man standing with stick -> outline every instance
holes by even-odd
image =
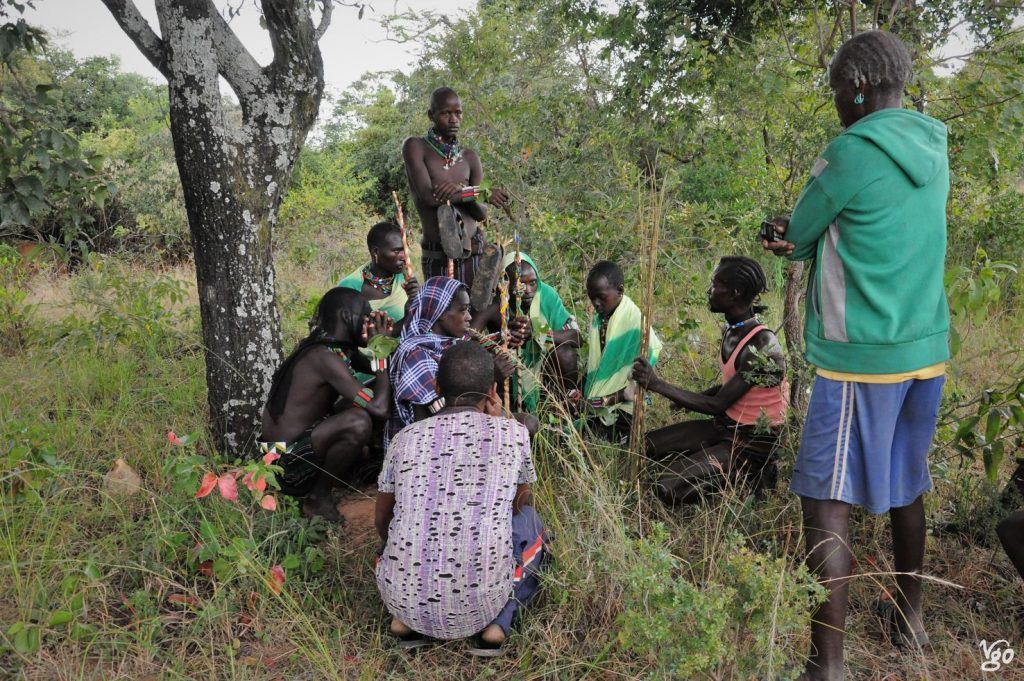
[[[483,178],[481,160],[475,151],[462,147],[458,138],[463,113],[459,97],[452,88],[442,87],[433,92],[427,114],[432,124],[425,137],[410,137],[403,143],[403,158],[411,194],[423,228],[421,243],[424,277],[448,276],[451,263],[453,276],[471,289],[477,272],[481,266],[497,271],[500,249],[490,248],[477,225],[488,217],[485,206],[477,201],[478,188]],[[501,188],[492,188],[488,201],[499,208],[505,205],[508,196]]]

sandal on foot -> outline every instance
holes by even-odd
[[[433,639],[417,632],[413,632],[402,636],[396,636],[397,640],[397,645],[399,649],[409,651],[432,645]]]
[[[468,651],[470,655],[486,658],[493,658],[502,656],[505,652],[504,642],[500,643],[492,643],[485,641],[478,635],[472,637],[469,641]]]

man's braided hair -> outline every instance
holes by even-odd
[[[912,62],[907,48],[899,38],[889,32],[874,30],[857,34],[845,42],[836,53],[829,67],[829,77],[832,84],[842,81],[847,81],[859,86],[866,84],[883,93],[902,92],[906,83],[912,76]]]
[[[360,371],[369,372],[369,363],[365,356],[360,353],[357,346],[350,340],[342,340],[329,336],[327,329],[335,329],[342,321],[348,324],[350,337],[357,337],[363,317],[371,311],[369,305],[359,292],[346,288],[334,287],[325,294],[318,305],[315,323],[307,337],[301,341],[274,373],[267,401],[267,407],[270,415],[277,420],[283,412],[290,388],[294,368],[300,358],[309,350],[318,346],[331,346],[342,350],[349,358],[355,368]]]
[[[756,314],[764,312],[768,307],[762,305],[754,304],[759,295],[767,291],[766,275],[758,262],[750,258],[741,256],[730,256],[721,258],[717,271],[718,276],[739,295],[743,304],[751,304],[752,311]]]

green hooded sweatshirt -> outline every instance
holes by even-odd
[[[946,127],[940,121],[911,110],[890,108],[865,116],[832,141],[816,161],[792,216],[784,238],[796,245],[790,260],[815,260],[807,291],[805,336],[807,361],[820,368],[847,373],[876,374],[902,373],[938,364],[948,359],[949,316],[943,281],[946,244],[946,203],[949,186]]]

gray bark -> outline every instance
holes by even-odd
[[[786,341],[791,380],[790,387],[790,403],[792,408],[802,413],[807,406],[805,369],[806,363],[803,356],[802,342],[803,338],[803,326],[801,318],[800,306],[803,290],[803,282],[804,262],[792,262],[787,264],[784,294],[784,315],[783,328]]]
[[[261,0],[274,54],[272,64],[262,68],[238,39],[210,0],[156,0],[161,36],[155,35],[130,0],[102,0],[125,32],[168,79],[171,131],[185,200],[196,267],[205,354],[211,432],[217,445],[227,454],[248,454],[259,431],[262,408],[273,372],[280,361],[280,321],[276,306],[272,237],[280,201],[308,132],[315,121],[324,87],[322,58],[315,37],[330,16],[326,11],[320,27],[314,28],[306,0]],[[236,93],[243,114],[240,126],[228,121],[217,78],[222,75]]]

